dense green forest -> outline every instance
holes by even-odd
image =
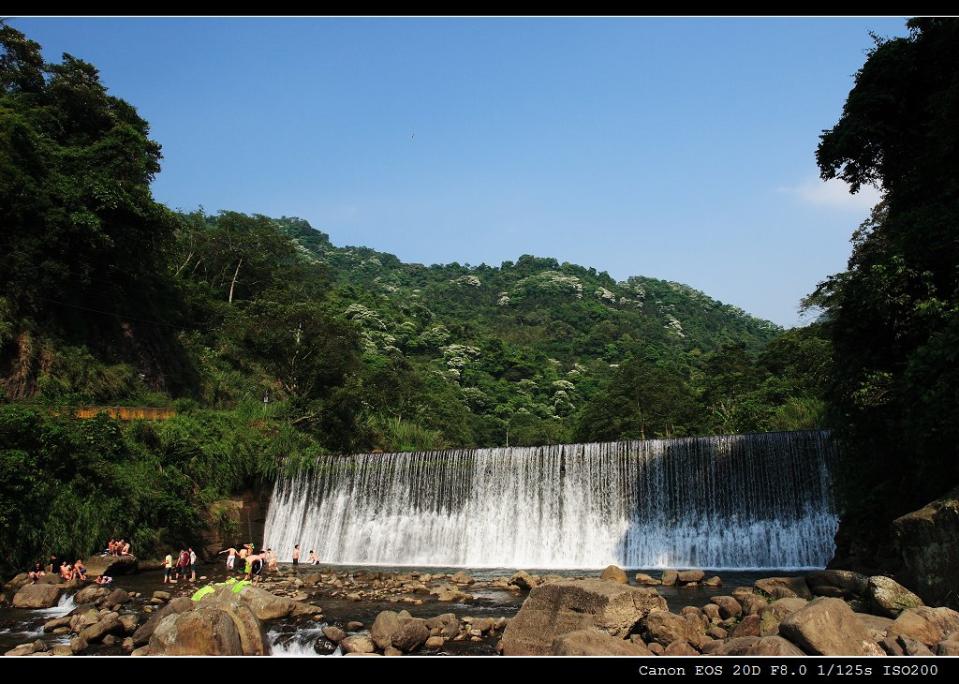
[[[809,297],[809,304],[823,309],[822,323],[834,350],[835,364],[827,395],[843,450],[842,469],[837,475],[844,506],[838,553],[841,560],[874,567],[893,562],[888,525],[896,517],[917,508],[959,485],[959,230],[959,23],[954,19],[924,18],[909,20],[909,37],[876,41],[849,94],[839,122],[823,134],[816,156],[824,179],[841,177],[854,191],[871,182],[882,188],[884,199],[853,237],[853,252],[846,271],[829,278]]]
[[[840,122],[824,135],[818,154],[824,177],[882,184],[886,199],[856,235],[849,271],[827,280],[808,300],[824,313],[817,324],[785,331],[681,284],[637,276],[621,283],[594,269],[527,255],[499,265],[412,265],[366,247],[336,247],[327,235],[298,218],[174,211],[154,201],[149,186],[160,167],[161,149],[132,105],[108,93],[94,66],[67,54],[57,63],[44,62],[38,45],[8,25],[0,25],[0,474],[0,540],[11,568],[49,551],[87,553],[113,534],[132,536],[143,554],[198,537],[211,502],[268,479],[280,468],[319,453],[512,445],[835,427],[844,439],[844,482],[869,483],[843,492],[851,521],[873,517],[895,482],[909,487],[896,506],[907,508],[956,482],[956,241],[957,46],[955,21],[916,20],[910,38],[879,42],[859,75]],[[72,408],[89,404],[175,407],[177,417],[157,423],[73,419]]]

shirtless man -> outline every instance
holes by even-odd
[[[278,560],[276,554],[272,551],[272,547],[267,550],[267,556],[268,570],[273,573],[277,568]]]
[[[32,583],[36,583],[38,579],[46,574],[43,566],[38,560],[34,565],[32,570],[27,574],[32,581]]]
[[[120,554],[124,556],[131,555],[130,553],[131,547],[129,542],[123,542]]]
[[[295,572],[299,563],[300,555],[300,551],[299,544],[295,544],[292,555],[292,564]]]
[[[228,554],[226,561],[226,566],[229,571],[233,571],[235,562],[237,555],[237,550],[233,546],[218,553],[217,555],[220,555],[224,553]]]
[[[86,569],[81,559],[77,559],[73,567],[72,578],[81,580],[86,581]]]
[[[73,570],[71,566],[64,561],[60,564],[59,573],[62,579],[66,581],[70,581],[73,576]]]

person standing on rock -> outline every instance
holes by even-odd
[[[235,561],[237,553],[237,549],[231,547],[218,553],[217,555],[227,553],[226,565],[228,572],[232,572],[234,568]]]
[[[195,552],[192,547],[188,547],[189,555],[189,559],[191,575],[190,581],[195,583],[196,579],[196,568],[197,556]]]
[[[164,562],[164,575],[163,584],[172,583],[173,561],[172,554],[168,553],[165,557]]]
[[[299,544],[295,544],[292,555],[292,562],[294,573],[297,569],[300,557],[300,551]]]

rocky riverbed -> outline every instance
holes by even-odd
[[[50,577],[33,586],[21,575],[6,584],[0,608],[0,651],[8,655],[146,655],[155,654],[264,655],[492,655],[496,654],[591,655],[959,655],[959,614],[947,608],[932,608],[892,579],[836,570],[817,571],[799,576],[766,577],[755,574],[747,584],[743,572],[718,575],[697,570],[630,573],[612,566],[601,572],[550,574],[510,572],[319,567],[282,568],[250,587],[222,585],[226,573],[220,565],[205,567],[201,580],[164,586],[155,570],[119,577],[109,586],[63,584]],[[214,590],[197,602],[190,598],[197,588],[216,583]]]

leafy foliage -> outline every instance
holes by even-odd
[[[879,184],[885,193],[883,202],[853,236],[853,252],[846,271],[823,282],[808,303],[823,308],[823,319],[835,351],[835,373],[828,392],[835,423],[843,440],[843,478],[847,533],[863,544],[842,550],[872,564],[889,548],[887,523],[953,487],[959,479],[959,403],[956,355],[959,344],[959,269],[959,244],[956,227],[959,222],[959,22],[953,19],[911,19],[909,37],[876,41],[849,94],[838,124],[823,134],[817,155],[823,178],[843,178],[855,191],[867,183]]]

